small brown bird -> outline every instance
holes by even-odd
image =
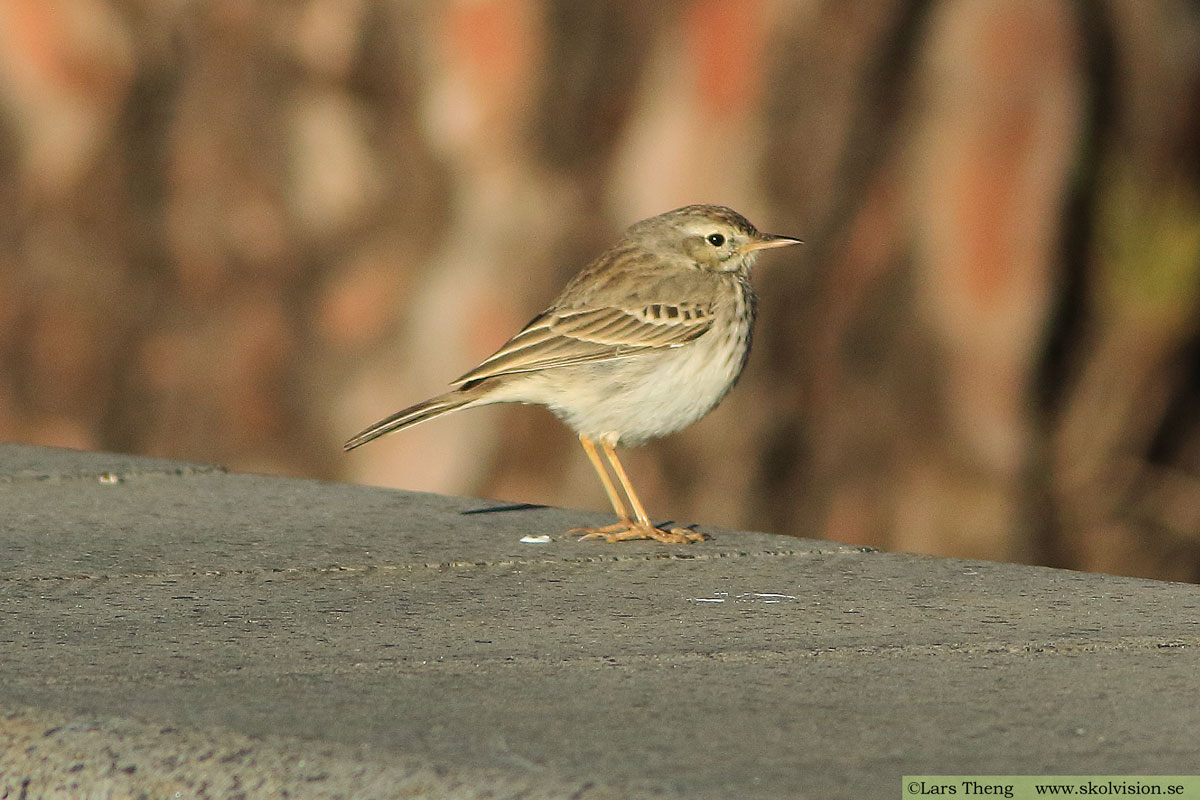
[[[634,445],[684,429],[712,410],[735,384],[748,358],[756,304],[748,273],[760,250],[800,243],[797,238],[761,233],[747,219],[727,207],[694,204],[632,224],[619,242],[574,277],[555,301],[481,365],[452,382],[450,391],[405,409],[368,427],[345,444],[348,451],[383,435],[457,410],[497,403],[539,404],[546,406],[576,432],[619,518],[615,525],[572,530],[612,542],[643,538],[679,544],[707,538],[686,528],[659,529],[650,520],[614,450],[617,445]],[[612,480],[620,481],[628,506]]]

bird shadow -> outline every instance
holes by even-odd
[[[469,515],[499,513],[516,511],[535,510],[547,508],[549,506],[527,503],[518,503],[514,504],[506,504],[491,506],[475,509],[464,510],[459,513],[462,515]]]

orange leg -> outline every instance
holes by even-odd
[[[597,450],[594,440],[580,433],[579,439],[603,486],[613,508],[619,519],[619,523],[601,528],[578,528],[572,529],[567,533],[584,532],[589,536],[599,533],[612,533],[627,530],[633,521],[612,480]]]
[[[602,538],[611,543],[631,540],[650,539],[668,543],[692,543],[708,539],[706,535],[682,528],[662,530],[653,525],[635,491],[611,441],[602,441],[601,445],[605,457],[617,478],[635,514],[631,519],[612,482],[607,470],[601,463],[593,441],[581,435],[581,439],[620,519],[615,525],[589,529],[574,529],[585,531],[583,538]]]
[[[640,524],[649,525],[650,521],[645,509],[633,488],[630,480],[616,453],[614,445],[608,442],[602,442],[601,445],[605,456],[617,477],[634,510],[634,519]]]

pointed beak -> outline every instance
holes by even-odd
[[[756,239],[738,248],[738,252],[744,254],[764,249],[783,247],[804,243],[799,239],[783,235],[765,234],[760,233]]]

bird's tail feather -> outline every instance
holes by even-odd
[[[469,391],[455,390],[411,406],[373,424],[362,431],[345,443],[344,450],[349,451],[388,433],[415,425],[419,423],[459,409],[479,399],[478,395]]]

